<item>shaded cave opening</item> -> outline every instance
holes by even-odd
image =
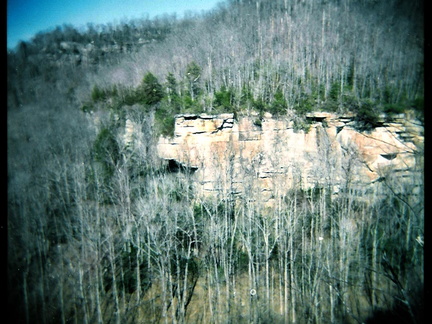
[[[191,166],[187,166],[180,162],[175,160],[176,159],[168,159],[167,170],[170,173],[184,173],[191,174],[195,173],[198,169],[198,167]]]

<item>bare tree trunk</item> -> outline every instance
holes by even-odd
[[[26,323],[29,324],[29,305],[27,281],[28,270],[27,269],[23,271],[23,291],[24,307]]]
[[[290,266],[290,281],[291,309],[291,319],[292,323],[296,323],[296,316],[297,288],[295,270],[296,262],[294,258],[295,254],[294,249],[294,239],[293,235],[290,235],[289,244],[290,258],[289,262]],[[291,219],[291,224],[292,224],[291,228],[295,229],[295,224],[293,223],[293,219]],[[294,216],[291,217],[296,217],[295,210],[294,212]]]
[[[46,317],[47,311],[46,306],[45,287],[44,289],[45,281],[45,276],[43,267],[42,254],[39,239],[37,243],[38,248],[38,252],[39,262],[38,262],[40,274],[39,285],[41,304],[42,310],[41,308],[42,313],[41,315],[43,324],[44,323],[46,323]]]
[[[212,281],[210,277],[211,277],[211,273],[209,272],[206,277],[207,278],[208,294],[208,305],[210,314],[210,318],[212,319],[216,318],[214,316],[213,308],[213,306],[214,308],[212,299],[213,299],[211,280]]]
[[[65,275],[65,270],[64,263],[63,252],[61,246],[60,247],[60,262],[61,268],[60,266],[61,272],[59,275],[59,293],[60,311],[60,315],[62,324],[65,324],[66,322],[65,318],[64,305],[64,298],[63,285],[64,281],[63,279],[63,275]]]
[[[378,231],[379,213],[377,213],[377,218],[375,221],[376,223],[373,234],[372,251],[372,266],[373,272],[372,270],[371,295],[372,307],[376,307],[377,305],[377,300],[376,291],[378,283],[378,275],[377,275],[379,271],[378,254],[378,242],[379,244]]]
[[[96,285],[95,283],[96,290],[95,295],[96,293],[96,304],[97,318],[97,322],[98,324],[102,324],[104,321],[103,321],[101,305],[100,292],[100,286],[99,288],[101,277],[100,279],[99,268],[97,268],[95,272],[96,272]]]
[[[136,259],[136,269],[135,273],[136,277],[136,300],[135,304],[138,310],[137,316],[139,320],[140,319],[141,319],[142,314],[141,313],[141,306],[140,308],[141,300],[141,284],[142,286],[141,279],[141,271],[140,267],[141,261],[141,249],[137,248],[135,257]],[[142,246],[141,245],[140,234],[139,229],[137,232],[136,243],[138,247]],[[149,265],[147,266],[150,266],[150,262]]]
[[[78,266],[79,286],[79,294],[80,294],[79,298],[81,303],[83,314],[83,324],[87,324],[89,320],[89,318],[87,308],[86,296],[84,292],[83,273],[82,265],[80,261],[79,262]]]
[[[109,252],[109,260],[111,268],[112,274],[112,292],[115,304],[114,312],[116,324],[120,324],[121,320],[121,311],[120,307],[118,291],[116,274],[117,272],[117,268],[115,262],[116,257],[112,240],[115,239],[111,236],[108,240],[109,248],[108,246]]]
[[[160,267],[160,277],[162,292],[162,316],[164,320],[165,324],[169,323],[168,322],[168,313],[167,315],[168,310],[167,289],[167,285],[169,285],[169,290],[170,296],[173,296],[172,288],[172,284],[168,283],[167,283],[166,279],[167,275],[165,270],[164,261],[161,261],[162,263]]]

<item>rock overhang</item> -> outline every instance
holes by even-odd
[[[237,193],[246,190],[245,182],[255,182],[255,186],[271,196],[278,187],[288,189],[295,186],[300,186],[304,189],[320,184],[332,187],[340,187],[346,179],[345,169],[350,165],[352,181],[360,186],[371,186],[384,174],[394,169],[410,171],[416,168],[417,143],[423,143],[423,128],[415,121],[404,119],[401,115],[394,119],[383,116],[381,126],[366,132],[362,132],[355,128],[355,114],[338,115],[334,113],[319,112],[306,115],[312,125],[308,133],[294,130],[292,120],[288,118],[274,118],[268,113],[263,116],[261,128],[254,124],[256,115],[244,116],[234,119],[234,114],[211,115],[207,114],[181,114],[175,116],[175,138],[171,140],[164,138],[159,139],[158,150],[161,158],[171,158],[185,165],[199,166],[195,175],[198,183],[206,183],[201,189],[205,192],[214,192],[216,188],[231,185],[231,189]]]

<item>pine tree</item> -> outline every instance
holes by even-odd
[[[164,96],[163,89],[157,78],[149,71],[144,77],[139,90],[139,95],[140,101],[144,104],[148,105],[152,105],[156,104],[161,101]]]
[[[186,71],[186,75],[188,82],[189,90],[192,101],[196,99],[196,97],[200,94],[201,90],[199,86],[199,83],[201,75],[201,69],[195,62],[191,62],[187,67]]]

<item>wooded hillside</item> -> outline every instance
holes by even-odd
[[[220,3],[214,10],[180,19],[172,16],[122,22],[117,25],[90,25],[83,31],[65,25],[38,35],[7,53],[8,157],[8,303],[10,323],[236,323],[374,323],[383,317],[403,319],[408,323],[423,322],[423,149],[415,152],[418,162],[412,182],[403,186],[390,176],[382,183],[382,195],[365,203],[349,185],[334,200],[325,186],[308,191],[278,187],[275,207],[267,208],[261,199],[253,173],[244,181],[249,193],[236,198],[230,191],[220,191],[212,197],[199,197],[193,189],[190,170],[174,170],[156,156],[155,145],[159,135],[172,135],[175,114],[204,112],[244,114],[269,112],[280,118],[296,118],[299,131],[307,131],[305,113],[312,111],[355,112],[366,131],[372,127],[378,112],[397,113],[410,109],[423,121],[423,1],[335,0],[329,1],[281,0],[231,0]],[[141,125],[139,145],[124,145],[123,138],[126,117]]]

